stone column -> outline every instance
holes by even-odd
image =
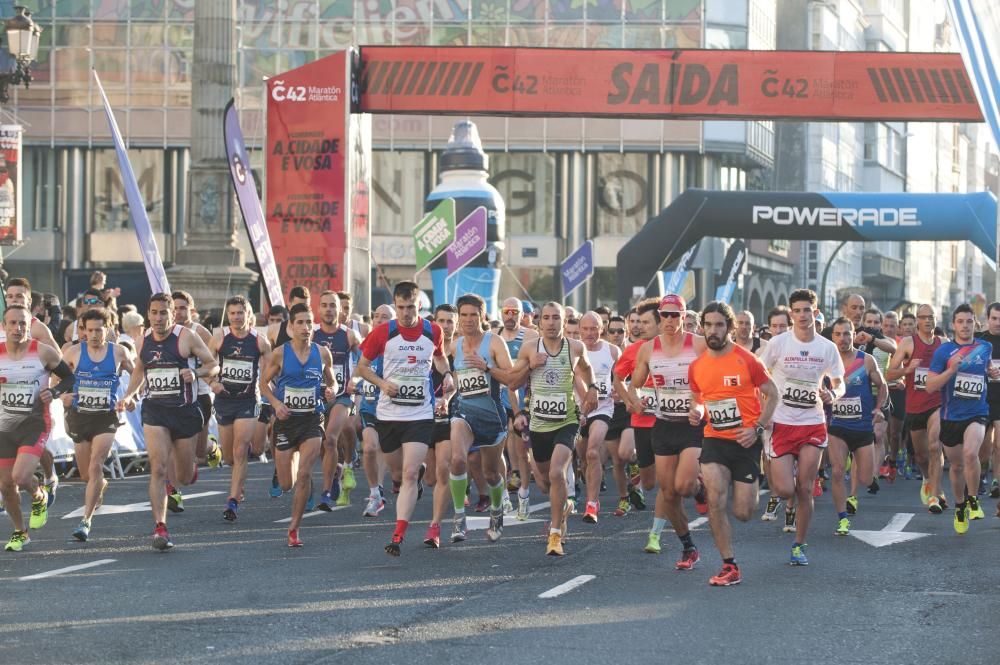
[[[194,296],[196,307],[203,315],[210,310],[220,312],[227,297],[237,294],[246,294],[258,275],[245,267],[243,254],[236,241],[237,224],[241,222],[231,183],[223,136],[224,107],[234,93],[236,85],[236,0],[214,0],[195,3],[193,64],[192,70],[191,166],[188,175],[188,196],[186,210],[186,231],[184,245],[177,250],[175,265],[167,271],[171,287],[188,291]]]

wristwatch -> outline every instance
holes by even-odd
[[[589,391],[591,389],[597,390],[597,386],[596,383],[591,383],[587,385]]]
[[[754,428],[755,430],[756,435],[759,437],[763,436],[763,435],[766,430],[764,426],[759,423],[757,423]]]

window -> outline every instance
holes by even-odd
[[[59,177],[57,165],[58,151],[48,148],[26,147],[24,151],[21,181],[14,184],[21,188],[21,199],[22,215],[19,221],[23,228],[29,228],[35,231],[50,231],[58,225]]]
[[[96,232],[120,231],[131,229],[132,225],[121,178],[115,149],[96,149],[91,152],[93,181],[92,202],[92,230]],[[150,223],[154,231],[163,232],[166,202],[164,196],[165,182],[164,151],[156,149],[131,149],[128,154]]]

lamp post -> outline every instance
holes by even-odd
[[[27,90],[32,79],[30,65],[36,60],[42,29],[31,19],[31,15],[25,6],[14,6],[16,14],[4,22],[7,41],[7,51],[0,51],[0,103],[5,103],[9,100],[8,87],[23,84]]]

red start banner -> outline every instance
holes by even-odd
[[[660,118],[720,118],[797,119],[841,121],[983,121],[960,54],[863,52],[688,50],[596,50],[484,47],[398,47],[362,46],[360,70],[355,73],[360,98],[356,110],[368,113],[543,116],[587,116]]]
[[[267,224],[282,284],[307,286],[316,302],[322,290],[344,290],[347,238],[345,231],[347,166],[348,161],[347,130],[349,108],[348,89],[350,53],[343,51],[267,80],[266,199]]]

